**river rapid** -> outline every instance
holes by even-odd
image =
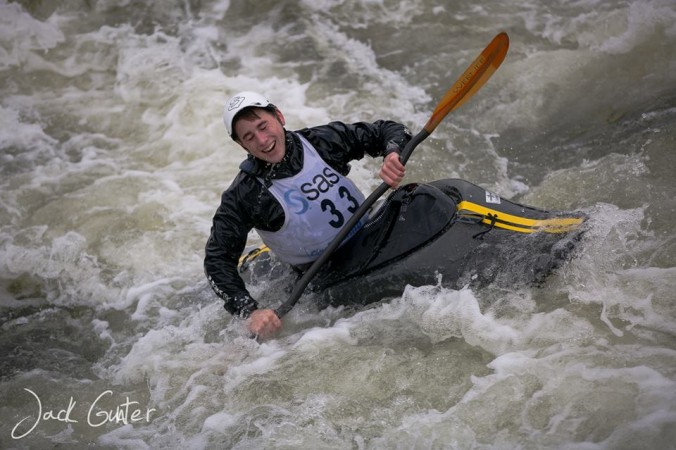
[[[676,449],[676,161],[676,4],[673,0],[481,1],[300,0],[278,1],[178,0],[173,2],[113,0],[0,1],[0,449],[68,448],[141,449]],[[231,318],[205,281],[202,264],[212,216],[245,153],[228,138],[221,117],[224,100],[241,89],[265,92],[284,112],[289,129],[341,121],[394,119],[419,132],[439,99],[496,33],[507,31],[511,44],[505,63],[470,101],[449,115],[409,159],[407,181],[460,177],[508,198],[547,209],[582,210],[590,216],[589,227],[573,258],[538,287],[451,290],[440,285],[407,287],[400,295],[361,309],[316,308],[308,295],[285,318],[284,331],[268,341],[250,340],[241,322]],[[368,158],[353,165],[351,176],[366,195],[377,186],[379,161]],[[263,284],[251,289],[254,296],[282,302],[288,293]]]

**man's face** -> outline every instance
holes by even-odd
[[[276,110],[274,114],[262,109],[256,109],[256,118],[246,117],[239,118],[234,125],[234,130],[237,137],[237,141],[244,149],[255,157],[270,163],[277,163],[281,161],[285,154],[285,133],[283,127],[285,123],[284,117],[280,111]]]

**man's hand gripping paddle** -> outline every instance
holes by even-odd
[[[407,145],[400,155],[401,163],[405,164],[413,151],[422,141],[428,137],[448,113],[458,108],[470,98],[481,88],[497,69],[505,58],[509,45],[509,39],[506,33],[502,32],[495,37],[445,94],[436,107],[432,115],[424,127]],[[361,205],[322,254],[310,267],[296,284],[288,300],[274,311],[280,319],[292,309],[311,280],[355,225],[381,196],[389,189],[389,185],[383,182]]]

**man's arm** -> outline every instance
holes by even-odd
[[[349,144],[349,148],[350,156],[354,159],[361,159],[365,153],[373,157],[385,156],[395,151],[402,150],[412,137],[410,132],[404,125],[397,122],[386,120],[379,120],[373,123],[361,122],[347,125],[336,122],[328,125],[344,129],[342,132]]]
[[[353,160],[360,160],[367,154],[373,157],[385,156],[394,152],[399,153],[411,139],[410,131],[402,124],[391,121],[380,120],[372,123],[364,122],[349,124],[338,122],[299,131],[315,146],[321,156],[326,162],[344,175],[349,172],[349,162]]]
[[[220,204],[213,219],[211,233],[205,247],[204,269],[208,282],[216,294],[225,301],[225,309],[232,314],[239,317],[246,318],[258,307],[257,302],[250,295],[237,269],[239,259],[246,245],[247,235],[252,226],[248,222],[246,212],[241,210],[240,202],[236,200],[240,194],[237,189],[236,180],[230,188],[224,192]]]

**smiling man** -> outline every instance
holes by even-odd
[[[365,154],[385,157],[379,175],[389,186],[398,187],[406,172],[399,159],[400,151],[412,137],[403,124],[383,120],[350,124],[336,122],[297,131],[286,131],[283,113],[260,93],[242,92],[232,97],[225,105],[223,116],[228,135],[248,153],[248,157],[240,166],[240,172],[222,196],[205,250],[205,273],[215,293],[225,301],[225,309],[235,316],[248,319],[248,328],[255,335],[268,336],[280,328],[281,322],[272,309],[260,309],[248,291],[237,270],[238,261],[245,248],[249,231],[254,228],[278,258],[301,269],[319,257],[365,198],[347,175],[350,169],[349,161],[362,159]],[[349,235],[355,234],[367,219],[363,218]]]

